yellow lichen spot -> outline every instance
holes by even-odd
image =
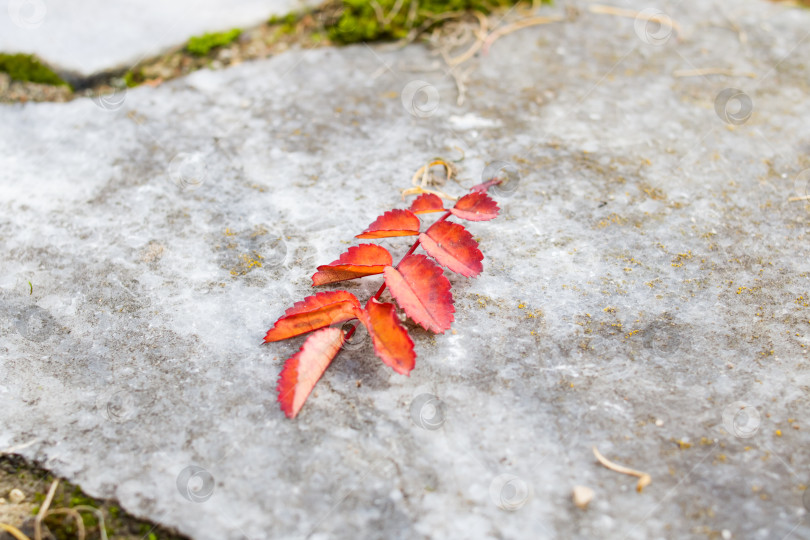
[[[691,448],[692,444],[688,442],[681,440],[676,441],[676,442],[681,450],[683,450]]]
[[[234,232],[231,232],[229,228],[226,228],[224,232],[224,235],[229,237],[234,236],[238,233]]]
[[[569,386],[569,388],[574,388],[574,383],[570,383]]]
[[[781,430],[777,429],[776,431],[775,429],[775,434],[777,437],[781,437],[782,435],[782,434]]]
[[[718,460],[724,462],[728,461],[727,460],[727,456],[724,454],[719,454],[717,457]]]
[[[519,309],[522,309],[526,306],[522,303],[521,302],[518,306]]]

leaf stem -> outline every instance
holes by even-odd
[[[420,240],[418,238],[406,254],[403,256],[394,268],[398,268],[404,259],[414,253],[420,244]],[[375,300],[379,300],[386,287],[386,283],[384,281],[380,288],[377,292],[372,298]],[[434,222],[434,224],[444,221],[451,215],[451,211],[447,211],[443,216]]]

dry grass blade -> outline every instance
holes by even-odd
[[[588,11],[598,14],[606,14],[630,18],[639,18],[645,20],[656,22],[660,24],[668,26],[676,31],[680,37],[683,34],[681,26],[669,17],[665,15],[664,16],[636,11],[634,10],[618,8],[613,6],[601,5],[590,5]]]
[[[600,464],[612,471],[637,477],[639,478],[636,488],[638,492],[642,491],[644,487],[648,486],[652,480],[649,474],[642,472],[611,462],[601,454],[594,445],[593,450],[594,455]]]
[[[59,508],[47,512],[48,516],[62,514],[69,515],[75,521],[77,529],[77,536],[78,540],[85,540],[86,536],[86,532],[82,518],[78,511],[74,508]]]
[[[4,523],[0,523],[0,530],[6,531],[17,540],[29,540],[31,539],[15,527]]]
[[[710,75],[723,75],[731,77],[740,77],[757,78],[756,74],[751,72],[743,73],[733,71],[735,70],[724,68],[701,68],[703,69],[681,70],[677,70],[673,72],[673,76],[678,78],[683,77],[703,76]]]
[[[105,523],[104,514],[100,509],[90,506],[83,505],[79,505],[72,508],[78,512],[85,511],[94,513],[97,517],[100,536],[101,540],[108,540]]]
[[[35,520],[35,540],[42,540],[42,522],[45,517],[52,502],[59,483],[59,479],[55,479],[52,483],[45,499]]]
[[[528,27],[553,23],[565,20],[563,17],[533,17],[531,18],[524,19],[497,29],[490,33],[483,45],[485,53],[497,39],[514,32]]]

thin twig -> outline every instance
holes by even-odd
[[[810,200],[810,195],[807,195],[803,196],[790,197],[787,202],[795,202],[806,201]]]
[[[642,491],[644,487],[648,486],[652,480],[649,474],[616,464],[608,460],[601,454],[595,446],[592,448],[594,455],[600,464],[612,471],[637,477],[639,478],[636,488],[638,492]]]
[[[613,6],[601,5],[590,5],[588,11],[598,14],[606,14],[630,18],[640,18],[644,20],[656,22],[668,26],[676,31],[680,37],[683,33],[681,27],[676,21],[665,15],[646,13],[634,10],[618,8]]]
[[[555,16],[557,17],[535,17],[524,19],[508,25],[499,28],[489,34],[483,45],[485,54],[497,39],[521,29],[534,26],[558,22],[565,20],[563,17]]]
[[[673,72],[673,77],[687,77],[711,75],[724,75],[732,77],[740,77],[757,78],[756,74],[751,72],[743,73],[734,71],[734,70],[726,68],[700,68],[702,69],[682,70],[677,70]]]
[[[445,58],[449,66],[453,67],[466,61],[472,57],[484,45],[488,26],[488,22],[485,16],[476,10],[474,14],[478,20],[479,24],[479,28],[474,43],[462,54],[452,58]]]

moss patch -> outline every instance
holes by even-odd
[[[375,5],[365,0],[342,0],[340,14],[334,22],[327,27],[328,36],[333,42],[344,44],[384,40],[394,40],[406,37],[411,29],[419,27],[440,15],[452,12],[476,11],[487,14],[497,8],[512,6],[520,2],[519,0],[378,0]]]
[[[31,82],[56,86],[64,85],[69,86],[63,79],[52,70],[32,55],[20,54],[10,54],[0,53],[0,72],[5,72],[14,80]]]
[[[197,56],[205,56],[214,48],[228,45],[237,39],[242,33],[241,29],[233,29],[227,32],[211,33],[207,33],[201,36],[196,36],[189,39],[186,49],[188,52]]]
[[[82,521],[88,539],[99,538],[102,519],[107,537],[116,540],[142,540],[148,538],[154,540],[187,540],[187,538],[169,529],[135,517],[122,510],[112,501],[93,498],[87,495],[77,486],[61,479],[43,522],[57,540],[76,540],[78,534],[77,515]],[[18,488],[27,496],[19,505],[7,503],[0,510],[0,521],[10,521],[12,526],[23,529],[31,524],[30,518],[38,514],[51,484],[55,478],[47,471],[17,456],[4,454],[0,458],[0,490],[4,495],[11,488]]]

